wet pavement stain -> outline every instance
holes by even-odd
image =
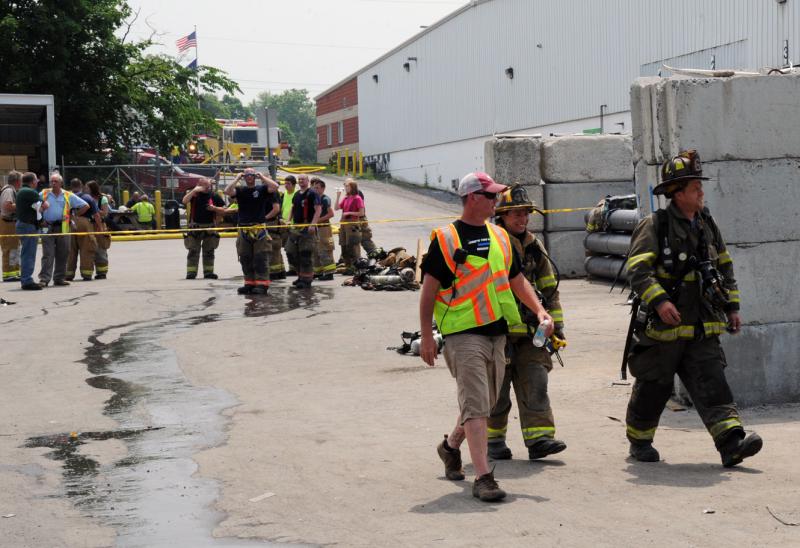
[[[65,493],[83,512],[116,529],[118,546],[240,546],[271,545],[265,542],[212,538],[211,530],[224,517],[212,508],[220,490],[216,481],[196,476],[197,466],[192,457],[195,453],[225,443],[227,419],[221,412],[239,403],[228,392],[211,387],[192,386],[180,369],[174,352],[159,343],[199,325],[241,318],[266,318],[299,309],[317,314],[320,301],[333,298],[333,288],[294,291],[287,288],[272,288],[269,295],[247,297],[242,308],[242,297],[214,289],[215,295],[181,312],[153,320],[112,325],[92,332],[83,362],[92,375],[86,381],[90,386],[111,392],[103,411],[121,426],[115,431],[79,433],[77,437],[66,434],[29,438],[26,447],[48,447],[54,449],[46,456],[62,462]],[[125,443],[129,455],[110,464],[102,464],[80,453],[80,446],[104,439],[119,439]],[[120,333],[113,341],[106,343],[100,339],[109,332]]]

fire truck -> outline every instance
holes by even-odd
[[[264,161],[267,157],[267,146],[281,159],[284,155],[288,156],[288,144],[284,145],[281,132],[274,119],[270,120],[271,124],[267,128],[267,115],[259,116],[259,120],[215,119],[219,126],[218,131],[212,135],[197,135],[195,143],[195,158],[202,163],[232,163],[248,161]],[[192,153],[192,144],[189,148],[190,156]]]

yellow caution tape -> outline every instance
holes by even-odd
[[[191,232],[230,232],[237,227],[205,227],[203,228],[189,228],[149,230],[138,230],[95,232],[86,232],[19,234],[0,235],[0,238],[51,237],[99,235],[111,235],[113,240],[125,241],[140,240],[145,236],[166,235],[175,235],[179,237]],[[334,230],[338,230],[340,226],[350,225],[400,223],[407,222],[422,222],[457,219],[460,215],[449,215],[447,216],[424,217],[397,219],[386,219],[358,221],[348,221],[336,223],[330,223],[278,225],[271,224],[251,225],[245,228],[252,229],[260,229],[264,228],[273,230],[306,228],[313,226],[317,227],[330,225]],[[585,211],[593,209],[591,206],[583,208],[576,208],[544,210],[545,214]],[[129,240],[124,240],[122,236],[134,236]],[[149,239],[160,239],[158,238],[145,238]]]

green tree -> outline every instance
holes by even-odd
[[[221,100],[221,103],[227,107],[228,116],[225,118],[238,119],[243,119],[254,118],[254,114],[250,108],[243,105],[240,99],[229,95],[224,95]]]
[[[0,72],[3,76],[0,92],[52,94],[55,99],[57,153],[71,159],[104,149],[121,150],[134,144],[148,143],[164,149],[170,145],[183,142],[201,125],[214,119],[198,107],[197,91],[234,93],[239,87],[216,68],[202,67],[196,72],[178,65],[172,58],[145,54],[149,41],[127,42],[126,23],[133,15],[125,0],[15,0],[0,2]]]
[[[249,106],[253,112],[266,107],[276,109],[279,125],[284,122],[290,131],[284,131],[284,135],[288,140],[294,151],[295,155],[305,162],[316,162],[317,139],[316,134],[316,114],[315,107],[309,96],[308,91],[304,89],[290,89],[277,94],[269,92],[261,92]]]

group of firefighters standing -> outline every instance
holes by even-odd
[[[514,386],[523,438],[531,460],[562,452],[567,444],[557,439],[547,388],[547,376],[552,367],[553,341],[564,341],[564,319],[556,280],[546,249],[527,228],[530,214],[536,209],[523,187],[499,185],[484,173],[470,173],[460,181],[458,191],[464,207],[460,219],[434,231],[422,268],[424,275],[420,299],[421,359],[432,367],[440,349],[433,332],[432,316],[444,340],[443,355],[457,386],[459,413],[454,430],[436,447],[448,480],[464,480],[460,446],[466,438],[475,473],[472,494],[483,501],[496,501],[506,497],[489,467],[489,460],[511,459],[511,452],[505,442],[511,400],[509,387]],[[627,411],[626,426],[630,457],[643,463],[661,460],[653,442],[661,413],[673,391],[675,374],[680,377],[727,468],[759,452],[764,442],[756,433],[746,434],[723,371],[727,363],[718,338],[724,332],[736,333],[740,330],[739,297],[731,259],[719,229],[704,204],[702,167],[697,152],[689,149],[666,161],[661,168],[661,182],[652,192],[671,199],[669,207],[643,219],[634,232],[626,266],[635,296],[633,319],[624,358],[635,380]]]
[[[299,289],[310,288],[314,279],[331,280],[337,269],[349,275],[363,248],[368,253],[375,249],[365,211],[363,196],[354,180],[348,178],[343,189],[338,189],[334,202],[326,194],[326,184],[323,179],[302,174],[298,176],[290,175],[285,178],[283,192],[276,181],[248,167],[227,185],[223,193],[233,202],[227,207],[218,194],[214,193],[211,180],[205,180],[183,197],[187,210],[187,231],[184,241],[187,251],[187,279],[197,278],[200,257],[205,278],[216,278],[214,271],[214,251],[219,245],[219,233],[215,230],[220,216],[233,212],[237,215],[237,233],[236,248],[245,283],[237,290],[241,294],[266,294],[272,280],[284,279],[289,275],[297,275],[292,286]],[[342,211],[339,241],[342,252],[340,266],[334,260],[333,231],[330,222],[337,210]],[[289,264],[288,271],[283,259],[282,250],[286,253]]]
[[[63,177],[57,172],[50,174],[50,186],[37,193],[36,187],[38,180],[35,174],[12,171],[0,193],[0,246],[2,250],[3,282],[20,282],[24,290],[40,290],[52,283],[57,286],[66,286],[79,274],[83,280],[104,279],[108,272],[108,251],[110,236],[93,234],[107,231],[105,221],[110,209],[108,197],[101,193],[99,184],[94,180],[85,184],[78,178],[70,180],[70,190],[65,190]],[[40,234],[48,234],[42,240],[42,256],[38,283],[33,278],[37,248],[37,240]]]

